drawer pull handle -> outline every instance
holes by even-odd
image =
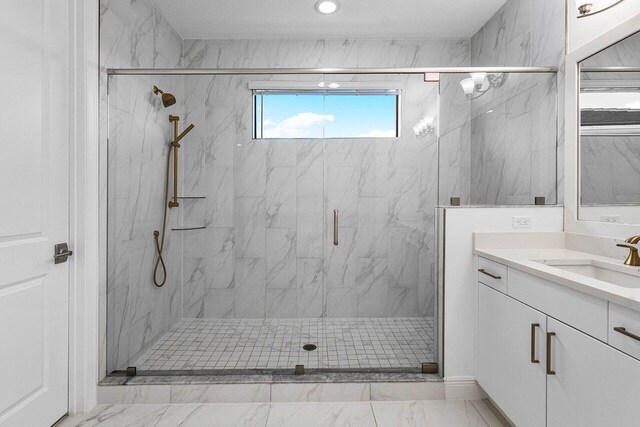
[[[536,328],[540,327],[540,323],[535,323],[531,324],[531,363],[540,363],[538,359],[536,359],[536,338],[535,331],[536,333]]]
[[[552,354],[551,347],[552,337],[557,335],[556,334],[555,332],[548,332],[546,335],[546,371],[547,375],[556,375],[555,371],[551,369],[551,358]]]
[[[635,340],[640,341],[640,336],[634,334],[625,330],[627,329],[623,327],[615,327],[612,329],[617,332],[622,334]]]
[[[499,280],[501,279],[501,276],[495,275],[488,272],[483,269],[478,269],[479,272],[484,274],[494,279]]]

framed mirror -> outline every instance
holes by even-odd
[[[631,224],[640,224],[640,32],[612,45],[579,63],[579,112],[579,220]]]

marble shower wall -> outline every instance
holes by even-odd
[[[431,38],[433,39],[399,40],[384,39],[374,40],[361,39],[273,40],[185,40],[183,62],[184,68],[317,68],[332,67],[353,68],[376,67],[415,67],[460,66],[470,65],[470,39]]]
[[[461,197],[462,203],[481,204],[532,204],[534,196],[545,196],[547,203],[562,202],[562,194],[555,194],[563,187],[559,180],[562,176],[564,80],[561,68],[557,76],[543,75],[509,75],[505,85],[472,102],[465,101],[459,81],[468,76],[447,76],[441,80],[441,101],[443,108],[441,119],[441,180],[440,203],[447,204],[451,196]],[[510,0],[471,38],[471,66],[562,66],[564,51],[564,2],[555,0]]]
[[[288,140],[251,140],[251,94],[246,83],[259,80],[321,81],[319,76],[185,77],[186,121],[205,124],[196,135],[198,142],[185,149],[185,159],[193,173],[183,187],[206,196],[184,219],[189,224],[205,224],[207,228],[184,245],[191,248],[195,259],[203,259],[204,277],[193,282],[195,290],[184,294],[204,295],[203,316],[213,318],[362,317],[434,315],[434,208],[437,191],[437,144],[435,138],[416,139],[411,128],[423,115],[437,116],[437,84],[425,84],[420,76],[331,76],[331,80],[398,81],[402,84],[402,139]],[[469,40],[272,40],[184,41],[184,63],[185,67],[248,68],[465,66],[469,63]],[[337,248],[330,244],[332,210],[338,208],[341,213],[341,243]]]
[[[435,137],[417,139],[411,128],[422,116],[437,116],[437,84],[424,82],[421,76],[337,76],[331,80],[368,81],[391,81],[402,85],[402,138],[252,140],[252,95],[247,82],[260,80],[321,81],[323,76],[236,76],[194,77],[185,77],[187,121],[196,123],[200,129],[184,146],[184,158],[190,173],[183,187],[207,199],[194,201],[194,210],[185,213],[184,223],[206,225],[206,229],[197,231],[185,243],[196,263],[202,262],[204,273],[202,280],[184,283],[186,295],[204,295],[203,317],[212,318],[397,317],[434,315],[434,210],[437,188],[437,142]],[[340,246],[331,245],[333,208],[340,211]]]
[[[136,356],[181,317],[182,294],[180,282],[182,244],[179,237],[169,233],[165,249],[170,276],[165,287],[158,289],[153,284],[151,278],[155,252],[152,232],[161,226],[163,183],[166,164],[166,142],[170,139],[168,114],[182,114],[181,103],[165,110],[151,90],[155,84],[182,99],[182,79],[178,77],[126,77],[110,78],[108,98],[106,68],[165,67],[180,67],[182,52],[182,41],[150,0],[100,0],[100,78],[101,90],[100,105],[101,259],[100,311],[101,319],[101,348],[100,371],[102,375],[115,369],[123,369],[135,360]],[[173,226],[179,221],[175,212],[169,218]]]

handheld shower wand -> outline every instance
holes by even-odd
[[[173,125],[173,139],[170,143],[170,147],[167,155],[167,159],[163,205],[163,212],[162,233],[158,230],[154,230],[153,234],[155,242],[157,254],[157,259],[153,271],[153,281],[155,286],[162,287],[166,283],[167,277],[167,269],[163,257],[163,253],[166,231],[168,208],[179,206],[178,200],[178,150],[180,146],[179,142],[194,128],[193,124],[189,125],[181,134],[178,128],[179,116],[170,115],[169,120]],[[162,94],[162,101],[165,108],[177,103],[173,95],[166,93],[154,86],[152,91],[156,94]],[[174,193],[173,200],[169,200],[169,187],[172,152],[174,157]],[[158,270],[161,266],[163,273],[162,280],[158,280]]]

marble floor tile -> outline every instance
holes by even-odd
[[[87,427],[99,426],[102,427],[142,427],[155,426],[162,417],[167,409],[169,405],[147,404],[140,404],[126,405],[118,404],[116,405],[99,405],[81,422],[76,426]]]
[[[170,405],[160,420],[156,427],[229,427],[233,426],[252,427],[265,427],[269,411],[269,404],[192,404]]]
[[[298,427],[302,426],[309,427],[375,427],[376,423],[369,403],[277,403],[271,405],[267,426],[270,427]]]
[[[470,401],[454,400],[442,401],[379,402],[371,403],[378,427],[412,427],[417,426],[432,427],[457,427],[461,426],[476,427],[489,426]]]
[[[465,401],[461,400],[437,401],[359,402],[254,403],[216,404],[174,404],[166,405],[144,404],[116,405],[100,405],[88,414],[80,414],[68,417],[58,423],[55,427],[90,426],[107,426],[174,427],[178,426],[193,427],[239,427],[286,427],[290,426],[319,427],[456,427],[460,426],[477,427],[508,427],[507,422],[499,415],[494,407],[487,400]]]

